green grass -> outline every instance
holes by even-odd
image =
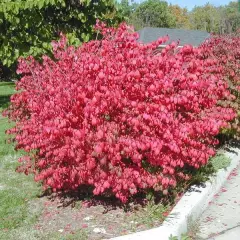
[[[180,240],[191,240],[193,239],[189,236],[185,234],[182,234]],[[178,240],[180,239],[176,236],[172,236],[172,234],[169,238],[169,240]]]
[[[1,158],[5,156],[9,154],[14,154],[14,148],[13,146],[6,143],[7,137],[5,134],[5,131],[11,127],[13,126],[9,123],[7,119],[2,117],[2,110],[6,108],[9,104],[10,96],[15,92],[14,87],[15,86],[14,83],[10,82],[0,82],[0,158]]]
[[[15,170],[18,164],[17,160],[20,155],[20,153],[15,152],[13,144],[7,144],[7,138],[5,131],[13,126],[13,124],[9,123],[8,120],[1,115],[0,118],[0,239],[18,239],[18,235],[13,237],[12,233],[18,229],[22,228],[24,226],[30,226],[36,221],[38,216],[40,212],[40,209],[33,209],[30,205],[31,201],[40,193],[40,186],[34,182],[32,176],[27,176],[23,174],[16,173]],[[4,82],[0,82],[0,115],[2,110],[8,106],[10,97],[14,92],[14,83]]]
[[[54,233],[47,236],[46,235],[46,239],[57,240],[86,240],[88,239],[88,235],[86,231],[82,230],[79,230],[77,231],[73,234],[68,234],[64,236],[62,234],[58,233]]]
[[[215,175],[216,174],[218,170],[227,168],[228,167],[230,163],[230,159],[224,155],[225,154],[218,152],[214,157],[210,158],[207,164],[205,165],[204,165],[198,169],[196,169],[192,167],[188,169],[185,169],[185,174],[189,174],[192,176],[189,182],[182,181],[184,186],[186,182],[188,187],[192,185],[197,185],[205,182],[209,180],[211,176]],[[181,182],[178,187],[177,185],[177,188],[181,188]],[[179,189],[176,190],[179,191]]]
[[[216,173],[219,169],[224,169],[228,167],[229,166],[231,161],[230,158],[229,159],[226,155],[219,153],[214,156],[214,157],[210,159],[210,162]]]
[[[8,106],[10,98],[10,97],[14,92],[14,88],[15,84],[12,82],[0,82],[0,111],[1,111]]]
[[[0,116],[0,166],[1,164],[1,159],[5,156],[13,154],[16,154],[14,150],[14,146],[11,144],[9,144],[7,143],[8,137],[5,133],[5,131],[13,126],[13,124],[10,124],[7,119]]]
[[[70,233],[65,234],[58,232],[54,232],[48,233],[34,229],[30,226],[26,226],[23,228],[14,229],[14,230],[8,233],[1,233],[0,231],[0,239],[7,239],[22,240],[54,240],[85,240],[89,239],[88,237],[88,233],[84,229],[78,230],[72,234]]]
[[[0,232],[2,229],[6,229],[10,230],[21,226],[24,224],[33,222],[36,216],[32,212],[31,208],[29,206],[29,202],[33,199],[40,193],[40,189],[38,185],[33,181],[32,176],[26,176],[23,174],[16,173],[15,169],[17,161],[17,156],[12,155],[8,155],[1,159],[0,172],[0,185],[3,187],[0,191]]]
[[[163,214],[169,210],[169,206],[163,205],[165,204],[159,203],[155,204],[154,201],[150,201],[146,206],[139,211],[137,211],[134,215],[133,220],[139,224],[147,226],[148,228],[152,228],[154,225],[162,223],[166,217]]]

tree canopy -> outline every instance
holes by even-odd
[[[130,18],[130,23],[132,23],[137,29],[145,27],[166,27],[170,28],[176,26],[176,20],[173,14],[169,8],[167,2],[158,0],[148,0],[138,5]]]
[[[60,32],[64,33],[67,37],[70,44],[76,46],[95,37],[93,29],[97,19],[104,21],[109,25],[116,25],[125,20],[129,24],[134,26],[136,30],[146,27],[154,27],[177,28],[205,30],[205,31],[223,34],[237,31],[240,27],[240,14],[239,7],[237,2],[230,2],[229,5],[217,7],[208,3],[203,6],[196,6],[190,11],[177,5],[169,5],[166,1],[158,0],[146,0],[140,3],[130,0],[29,0],[0,0],[0,73],[6,74],[6,68],[15,71],[18,58],[31,55],[38,58],[45,54],[52,56],[51,41],[59,38]]]
[[[17,59],[21,56],[24,57],[31,55],[38,58],[44,54],[51,55],[51,41],[59,38],[60,32],[66,34],[70,44],[74,45],[78,45],[82,42],[85,42],[94,37],[93,28],[97,18],[111,24],[119,23],[122,19],[117,11],[114,0],[102,0],[98,1],[94,0],[33,0],[2,0],[0,4],[0,66],[1,64],[10,68],[15,69]]]
[[[135,29],[140,29],[144,27],[156,27],[179,28],[191,29],[204,30],[209,32],[222,33],[228,33],[235,32],[240,26],[240,14],[239,7],[237,2],[231,2],[227,5],[218,7],[208,3],[203,6],[196,6],[190,11],[186,8],[182,8],[178,5],[169,5],[167,2],[159,0],[147,0],[140,3],[137,3],[132,0],[131,1],[125,0],[121,0],[120,4],[119,4],[123,14],[127,19],[128,23],[134,25]]]
[[[215,7],[214,5],[208,4],[205,5],[201,7],[195,7],[189,14],[190,24],[190,28],[193,29],[205,30],[209,32],[221,33],[230,33],[236,31],[240,26],[240,13],[238,10],[238,3],[236,2],[230,2],[229,4],[225,6]]]

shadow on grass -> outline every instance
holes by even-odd
[[[14,86],[15,88],[15,83],[13,82],[0,82],[0,111],[8,107],[10,102],[10,99],[11,95],[15,93]]]
[[[10,98],[12,94],[7,95],[1,96],[0,97],[0,109],[4,109],[8,107],[9,106]]]
[[[169,206],[169,204],[174,204],[174,199],[171,198],[174,196],[166,196],[159,192],[152,192],[152,196],[149,198],[149,192],[140,192],[129,198],[128,203],[123,203],[110,192],[106,192],[102,195],[97,196],[93,194],[93,186],[83,185],[74,191],[63,192],[53,193],[50,189],[43,191],[41,195],[38,196],[39,198],[46,197],[50,200],[53,201],[57,199],[60,200],[59,208],[62,208],[70,206],[74,208],[79,202],[83,203],[85,202],[88,207],[96,206],[100,205],[104,207],[104,212],[102,213],[106,213],[109,211],[119,209],[123,209],[124,212],[131,212],[145,207],[151,203],[155,205]]]
[[[15,83],[13,82],[0,82],[0,86],[15,86]]]
[[[70,206],[75,207],[75,206],[79,201],[83,202],[87,202],[87,205],[92,206],[102,205],[105,209],[105,213],[111,210],[116,210],[114,209],[120,208],[124,210],[126,212],[131,211],[131,206],[133,202],[136,203],[141,204],[139,205],[143,206],[147,203],[144,202],[144,195],[140,196],[139,194],[133,198],[127,203],[125,204],[121,203],[121,201],[111,194],[109,193],[105,193],[105,194],[101,196],[97,196],[93,195],[93,187],[91,186],[83,185],[85,186],[80,186],[77,190],[73,191],[63,192],[54,193],[49,189],[43,192],[42,193],[42,194],[38,196],[39,198],[46,197],[51,200],[53,201],[56,199],[60,199],[60,203],[59,207],[66,207]]]

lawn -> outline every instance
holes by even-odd
[[[7,144],[7,137],[4,132],[12,126],[7,119],[2,116],[1,113],[0,120],[0,239],[20,239],[13,233],[17,233],[17,229],[19,229],[25,225],[31,225],[37,220],[38,210],[34,209],[31,210],[29,203],[34,198],[40,193],[40,188],[33,180],[33,176],[26,176],[23,174],[16,173],[15,171],[17,164],[17,159],[20,155],[20,153],[15,153],[13,144]],[[10,82],[0,82],[0,112],[9,105],[10,96],[14,93],[14,83]]]

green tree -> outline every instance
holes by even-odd
[[[219,25],[221,17],[220,13],[218,8],[208,3],[205,6],[201,7],[194,7],[194,8],[191,12],[189,18],[190,16],[190,28],[193,29],[204,30],[210,32],[219,32]]]
[[[187,8],[182,8],[178,5],[170,5],[169,7],[172,14],[175,16],[176,20],[176,27],[179,28],[188,28],[190,27],[189,14]]]
[[[223,33],[229,33],[234,32],[238,29],[240,28],[240,14],[239,7],[237,2],[231,2],[223,8],[222,11],[221,19],[220,24],[220,32]]]
[[[121,16],[117,12],[114,0],[33,0],[1,0],[0,7],[0,63],[10,68],[14,71],[16,66],[17,59],[21,56],[25,57],[32,55],[35,57],[39,57],[45,54],[51,55],[51,41],[59,38],[59,33],[62,32],[67,35],[70,44],[77,45],[94,37],[93,27],[97,19],[105,21],[112,25],[117,23],[122,20]]]
[[[129,0],[121,0],[121,2],[117,5],[119,6],[119,10],[122,11],[123,16],[129,18],[130,14],[131,16],[132,11],[132,7],[130,3],[129,4]]]
[[[127,23],[131,24],[131,20],[132,16],[134,13],[139,4],[137,3],[133,0],[121,0],[120,3],[117,3],[118,10],[120,15],[122,15],[124,19]]]
[[[132,15],[130,21],[135,27],[137,29],[139,29],[145,27],[165,27],[169,28],[177,26],[176,25],[176,20],[174,16],[170,10],[168,5],[167,2],[158,0],[148,0],[140,4],[137,7],[135,11]]]
[[[213,32],[222,34],[224,33],[228,33],[235,32],[239,27],[240,29],[240,14],[238,4],[237,2],[230,2],[228,5],[224,6],[216,7],[210,4],[209,3],[202,7],[198,7],[196,6],[191,12],[189,16],[190,24],[190,28],[194,29],[205,30],[209,32]]]

